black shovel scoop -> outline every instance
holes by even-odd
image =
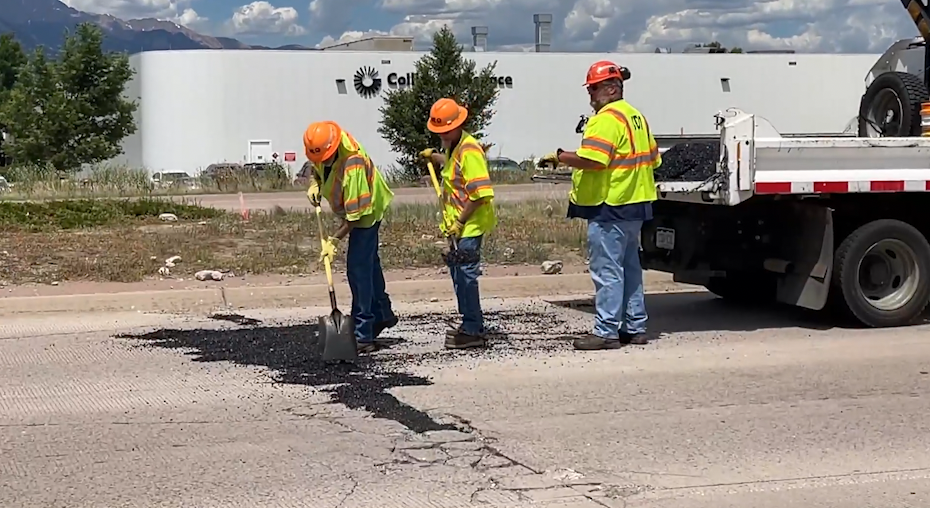
[[[322,359],[326,362],[353,362],[359,358],[354,333],[353,318],[344,316],[338,309],[333,280],[331,261],[327,258],[324,262],[328,285],[330,301],[332,310],[330,315],[319,317],[319,327],[320,341],[323,346]],[[321,237],[321,245],[326,241],[323,232],[322,211],[320,206],[316,206],[316,215]]]

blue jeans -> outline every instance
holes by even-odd
[[[448,264],[457,300],[459,313],[462,317],[462,331],[467,334],[475,336],[485,333],[479,291],[478,278],[480,274],[480,254],[482,236],[463,238],[458,240],[458,251],[472,251],[478,254],[473,259],[479,260],[473,263],[457,264]]]
[[[374,340],[374,326],[379,323],[391,320],[395,317],[389,297],[386,292],[386,286],[378,250],[380,222],[368,228],[354,228],[350,231],[347,252],[347,276],[353,300],[351,310],[351,314],[355,324],[355,337],[358,342],[369,343]]]
[[[596,318],[593,334],[606,339],[618,339],[620,333],[633,334],[645,333],[647,317],[644,298],[643,277],[639,254],[639,236],[643,221],[613,221],[609,222],[589,221],[588,228],[589,267],[596,290],[595,304]]]

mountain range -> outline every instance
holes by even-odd
[[[57,0],[0,0],[0,33],[12,33],[25,49],[30,50],[41,45],[51,51],[56,51],[63,43],[65,33],[81,23],[94,23],[103,29],[105,36],[104,46],[105,50],[133,53],[156,50],[213,49],[264,49],[309,50],[313,48],[296,45],[290,45],[274,48],[247,44],[232,38],[203,35],[171,21],[150,18],[125,20],[108,15],[93,14],[74,9]]]

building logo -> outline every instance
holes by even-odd
[[[373,67],[363,66],[355,73],[353,81],[354,87],[358,94],[364,98],[369,99],[375,97],[381,90],[382,86],[382,82],[377,71]]]

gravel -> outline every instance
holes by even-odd
[[[712,176],[716,171],[716,165],[719,160],[720,152],[719,143],[682,143],[673,146],[662,154],[662,165],[654,171],[655,180],[660,182],[687,181],[703,182]]]

